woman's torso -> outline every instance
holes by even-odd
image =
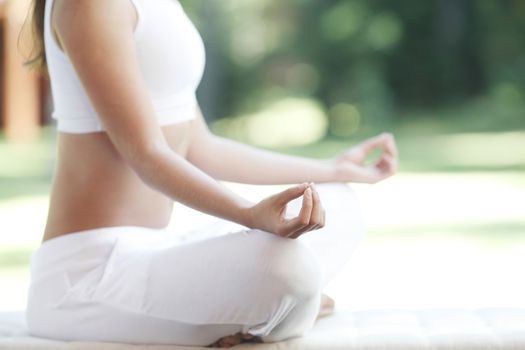
[[[43,240],[92,228],[130,225],[157,228],[166,227],[171,217],[173,200],[146,185],[133,171],[119,154],[102,128],[100,121],[89,114],[94,110],[77,80],[70,63],[61,50],[59,43],[49,39],[52,31],[48,29],[46,45],[53,97],[55,104],[54,118],[58,119],[58,156],[51,194],[49,212]],[[174,5],[177,0],[131,0],[141,12],[137,11],[137,27],[140,37],[137,46],[147,87],[151,95],[164,135],[172,150],[185,158],[187,152],[193,119],[197,111],[194,94],[201,77],[204,63],[202,43],[198,34],[183,12]],[[185,60],[178,58],[178,67],[167,65],[163,67],[159,62],[169,61],[170,45],[178,45],[189,52]],[[52,28],[52,0],[48,0],[48,12],[45,24]],[[172,17],[166,16],[165,20],[180,20],[179,29],[176,23],[162,23],[162,16],[168,11],[173,11]],[[192,73],[186,77],[186,83],[174,77],[181,70]],[[61,91],[76,86],[78,91],[72,98]],[[186,31],[189,35],[176,34],[178,29]],[[158,40],[160,33],[165,36],[165,43]],[[77,114],[83,118],[81,123],[77,123]],[[160,25],[151,20],[155,14],[156,18]],[[171,74],[171,80],[166,83],[163,79],[169,79]],[[165,57],[159,61],[158,55]],[[78,125],[85,129],[75,129]],[[193,43],[187,40],[193,37]]]
[[[125,162],[111,143],[105,132],[76,135],[58,133],[58,158],[52,187],[48,217],[43,240],[91,228],[130,225],[157,228],[165,227],[169,222],[172,211],[173,201],[161,193],[146,185]],[[163,127],[163,132],[172,149],[180,155],[185,157],[189,140],[188,136],[192,121]]]

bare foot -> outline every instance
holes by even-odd
[[[254,336],[250,334],[237,333],[237,334],[226,336],[221,338],[214,343],[207,347],[226,348],[232,347],[241,343],[261,343],[262,341],[259,336]]]
[[[325,294],[322,294],[321,298],[321,302],[319,312],[317,318],[325,317],[330,315],[333,314],[335,306],[335,302],[332,298]]]

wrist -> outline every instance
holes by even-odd
[[[242,225],[249,228],[254,228],[254,221],[253,208],[254,204],[248,201],[244,201],[239,205],[238,210],[238,217],[237,222]]]
[[[333,158],[325,160],[325,166],[327,170],[328,176],[328,182],[344,182],[349,180],[344,177],[344,176],[341,165],[340,164],[337,160],[336,158]]]

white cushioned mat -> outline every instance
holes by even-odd
[[[337,309],[335,314],[318,320],[312,331],[306,336],[278,343],[237,345],[234,349],[239,350],[251,349],[270,350],[342,350],[379,349],[383,350],[440,349],[484,350],[493,349],[525,350],[525,309],[505,308],[488,308],[479,310],[456,309],[385,310],[368,310],[351,312]],[[102,350],[192,350],[205,348],[168,345],[163,346],[89,342],[64,342],[43,339],[27,336],[23,312],[0,312],[0,349],[13,349],[58,350],[62,349],[89,350],[93,349]]]

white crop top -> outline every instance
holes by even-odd
[[[196,28],[187,16],[178,0],[131,0],[137,11],[138,19],[134,34],[140,66],[159,124],[165,125],[187,120],[195,117],[197,101],[195,93],[203,74],[205,62],[205,55],[203,42]],[[54,107],[52,117],[57,120],[57,129],[62,132],[73,133],[85,133],[103,131],[104,127],[81,83],[68,57],[58,45],[51,29],[51,11],[54,0],[47,0],[44,21],[44,42]]]

